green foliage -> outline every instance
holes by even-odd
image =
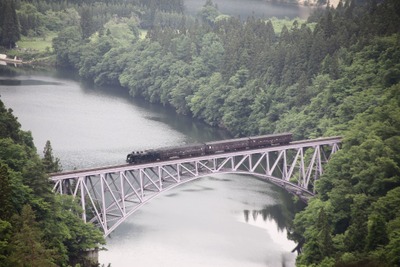
[[[191,99],[190,105],[190,109],[194,116],[199,118],[203,120],[209,124],[213,126],[219,126],[219,124],[222,120],[223,112],[223,108],[225,100],[228,96],[228,92],[231,91],[230,86],[224,85],[221,73],[214,73],[211,77],[208,83],[202,82],[199,88]]]
[[[366,246],[366,237],[368,233],[367,222],[368,224],[368,209],[370,205],[370,201],[365,194],[359,194],[354,196],[353,200],[353,204],[351,206],[351,217],[350,224],[345,233],[344,238],[344,243],[346,247],[341,250],[348,251],[358,253],[362,253]]]
[[[0,220],[6,220],[10,219],[13,213],[13,210],[11,198],[12,191],[11,190],[11,184],[7,166],[2,164],[0,164]]]
[[[297,215],[290,236],[304,246],[298,258],[298,265],[330,266],[341,264],[399,265],[399,212],[395,204],[400,183],[400,87],[399,82],[400,52],[400,6],[398,0],[387,0],[379,3],[356,1],[341,2],[336,9],[330,7],[319,11],[309,19],[312,24],[295,21],[279,26],[274,19],[267,21],[250,18],[243,22],[236,18],[228,17],[218,18],[220,14],[212,2],[208,0],[199,14],[200,20],[194,22],[160,8],[159,2],[149,1],[137,24],[149,29],[147,38],[141,40],[127,38],[128,42],[112,40],[112,27],[90,40],[91,47],[75,37],[66,47],[65,43],[77,33],[63,31],[54,42],[54,48],[60,61],[68,63],[80,71],[81,75],[102,84],[119,84],[128,89],[132,96],[140,96],[151,102],[172,106],[178,112],[202,119],[210,125],[223,127],[236,136],[291,131],[296,139],[335,135],[344,135],[342,149],[331,160],[317,186],[318,195],[305,210]],[[119,25],[117,32],[132,35],[126,25]]]
[[[348,131],[345,133],[346,139],[343,145],[343,150],[336,154],[329,164],[324,176],[320,181],[318,185],[319,198],[330,202],[333,208],[332,219],[335,235],[345,234],[344,243],[346,247],[337,247],[336,251],[339,255],[349,252],[354,253],[358,259],[366,259],[383,264],[393,264],[392,259],[384,255],[397,253],[393,245],[398,242],[396,226],[389,231],[387,225],[396,225],[399,213],[395,203],[397,201],[400,182],[400,164],[398,146],[400,130],[399,116],[400,112],[400,100],[397,94],[400,84],[385,90],[382,96],[376,100],[378,103],[357,116],[350,123]],[[318,262],[310,253],[306,252],[300,259],[306,258],[312,262]]]
[[[53,39],[53,48],[56,54],[57,58],[57,63],[62,66],[69,66],[76,67],[79,62],[80,55],[79,54],[79,47],[82,43],[82,39],[80,33],[80,29],[76,26],[71,26],[64,29],[59,33],[57,37]]]
[[[45,32],[44,23],[44,14],[40,13],[34,5],[29,3],[21,3],[21,5],[17,13],[20,24],[21,30],[21,34],[25,36],[31,37],[38,36],[44,36]]]
[[[52,10],[48,10],[43,17],[43,22],[46,29],[50,31],[60,31],[64,28],[72,26],[78,26],[80,21],[80,16],[76,9],[72,8],[66,8],[66,9],[58,11]]]
[[[388,244],[388,238],[386,228],[386,223],[382,216],[372,214],[369,216],[368,227],[368,231],[366,249],[368,251],[373,251],[379,247],[379,246],[383,246]]]
[[[26,266],[27,263],[32,266],[55,266],[53,251],[46,248],[42,235],[42,233],[36,220],[34,212],[29,205],[25,205],[22,210],[20,215],[15,215],[13,219],[15,225],[14,227],[15,231],[12,236],[10,244],[10,254],[8,259],[12,266]]]
[[[0,266],[65,266],[85,261],[83,253],[88,249],[95,249],[105,242],[101,232],[92,225],[84,223],[80,217],[81,211],[77,204],[68,197],[57,196],[51,191],[52,185],[45,172],[52,172],[60,170],[59,160],[53,156],[50,141],[47,142],[44,151],[44,158],[40,159],[33,144],[30,133],[21,131],[18,123],[11,110],[7,110],[0,100],[0,127],[1,131],[0,142]]]
[[[294,222],[294,226],[293,230],[289,235],[296,240],[301,243],[305,243],[302,249],[302,253],[298,257],[298,262],[301,266],[303,264],[305,265],[320,261],[324,258],[320,251],[324,251],[320,245],[322,245],[318,239],[318,235],[321,235],[325,231],[330,229],[325,229],[327,217],[331,212],[332,206],[331,208],[330,203],[320,201],[319,199],[312,199],[309,203],[307,209],[303,212],[296,214]],[[321,215],[321,210],[323,212]]]
[[[96,249],[105,244],[105,242],[101,232],[89,223],[83,223],[81,218],[82,210],[71,196],[63,196],[57,195],[54,200],[54,204],[49,212],[54,215],[42,222],[42,223],[46,240],[51,240],[51,246],[56,252],[56,258],[58,262],[68,262],[74,266],[75,264],[85,262],[85,256],[84,252],[91,249]]]
[[[211,0],[207,0],[205,4],[201,9],[198,14],[198,15],[202,20],[205,23],[211,25],[213,25],[219,15],[220,14],[216,5],[215,6]]]
[[[9,245],[11,234],[11,228],[12,230],[11,224],[7,221],[0,219],[0,266],[3,267],[9,266],[10,264],[8,257],[10,251],[9,249]]]
[[[16,5],[15,0],[4,0],[0,2],[0,45],[10,49],[15,47],[16,43],[20,38],[19,20],[16,11]]]
[[[17,142],[20,140],[19,131],[21,125],[18,123],[15,117],[12,113],[12,109],[8,109],[7,110],[3,103],[4,102],[0,102],[0,112],[2,115],[0,118],[0,138],[6,138],[8,137]]]
[[[29,155],[23,145],[17,143],[10,138],[2,138],[4,139],[0,139],[0,161],[8,166],[12,169],[19,172],[22,172],[27,161],[29,157]]]
[[[322,257],[324,259],[333,255],[334,250],[332,238],[331,233],[330,224],[327,215],[324,210],[324,208],[323,208],[319,211],[318,218],[316,225],[318,232],[317,237],[319,250]]]
[[[42,163],[44,167],[45,172],[48,173],[55,172],[59,172],[62,170],[59,158],[54,158],[54,156],[52,152],[52,149],[50,141],[48,140],[45,145],[43,153]]]

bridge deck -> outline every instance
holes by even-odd
[[[262,148],[254,149],[243,150],[231,152],[212,154],[202,156],[198,157],[190,157],[175,159],[164,161],[158,161],[146,163],[136,164],[126,164],[111,166],[106,166],[94,168],[77,170],[55,173],[50,173],[50,179],[54,181],[68,179],[72,177],[85,176],[95,175],[101,172],[107,173],[114,172],[119,172],[128,170],[132,168],[132,166],[137,166],[143,168],[150,167],[159,166],[167,164],[173,164],[179,162],[186,161],[194,158],[199,160],[219,158],[222,156],[236,156],[241,155],[245,152],[252,151],[256,153],[260,151],[275,151],[279,147],[283,147],[286,149],[297,149],[305,146],[303,145],[313,146],[326,145],[330,142],[333,144],[341,142],[342,138],[341,136],[333,136],[335,137],[330,137],[307,140],[298,141],[294,141],[287,145],[279,146],[274,146]]]
[[[314,184],[323,172],[323,166],[339,148],[341,137],[330,137],[310,140],[292,142],[282,146],[272,146],[261,148],[205,155],[204,156],[152,162],[143,164],[128,164],[50,174],[50,179],[55,183],[54,190],[59,193],[72,195],[79,200],[83,211],[82,217],[84,221],[93,222],[103,229],[105,237],[109,234],[128,217],[153,198],[164,192],[184,183],[189,182],[202,177],[220,173],[232,173],[249,174],[283,187],[288,191],[296,195],[301,199],[306,200],[314,195]]]

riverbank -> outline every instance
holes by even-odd
[[[5,65],[2,63],[8,64],[6,63],[18,64],[22,64],[23,62],[23,61],[15,56],[16,57],[12,58],[9,57],[5,54],[0,54],[0,65]]]
[[[296,254],[290,252],[296,245],[287,238],[287,228],[293,217],[295,208],[290,195],[279,188],[248,176],[231,175],[217,175],[188,183],[166,193],[145,206],[117,229],[107,241],[107,251],[100,251],[100,263],[117,267],[129,266],[131,262],[150,267],[160,266],[161,261],[164,267],[199,266],[228,266],[232,267],[247,266],[294,266]],[[60,158],[64,169],[79,168],[117,164],[125,160],[126,151],[221,139],[225,135],[221,131],[185,117],[179,116],[172,110],[167,110],[163,107],[129,99],[125,93],[111,88],[99,90],[71,78],[63,73],[51,74],[40,73],[17,77],[22,83],[9,91],[9,86],[0,86],[0,94],[9,107],[13,109],[24,128],[31,130],[36,144],[39,148],[50,138],[55,156]]]
[[[318,0],[298,0],[299,5],[308,6],[322,6],[318,2],[320,1]],[[341,0],[330,0],[329,2],[331,6],[335,7],[336,8],[340,1]],[[322,5],[323,6],[325,6],[326,5]]]
[[[12,49],[2,49],[0,53],[6,56],[6,61],[0,57],[0,61],[7,63],[1,65],[12,64],[22,64],[36,66],[47,66],[52,67],[56,65],[56,57],[53,53],[52,44],[53,38],[57,36],[58,33],[54,32],[50,32],[43,37],[30,37],[22,36],[20,41],[17,42],[17,46]],[[11,60],[15,58],[18,60]]]

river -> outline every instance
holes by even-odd
[[[224,14],[228,14],[235,17],[239,17],[242,19],[252,16],[256,18],[270,18],[275,17],[281,19],[288,18],[292,19],[296,18],[307,19],[308,17],[315,7],[292,4],[282,4],[277,1],[259,0],[211,0],[217,7],[220,12]],[[186,14],[195,15],[199,12],[206,2],[206,0],[184,0]]]
[[[204,178],[178,187],[153,200],[128,219],[107,238],[107,251],[100,251],[100,262],[106,265],[110,262],[112,267],[139,266],[172,266],[268,266],[273,267],[294,266],[296,255],[290,252],[296,245],[286,237],[286,228],[292,217],[293,204],[290,196],[279,188],[249,176],[233,175],[217,175]],[[68,170],[124,163],[125,155],[132,150],[151,148],[227,138],[227,134],[186,117],[177,115],[171,110],[130,98],[123,90],[112,88],[97,89],[69,77],[64,73],[33,73],[8,77],[2,76],[0,68],[0,91],[1,99],[8,108],[12,108],[24,130],[31,131],[40,154],[47,140],[51,141],[54,155],[61,160],[64,170]]]

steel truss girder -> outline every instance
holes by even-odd
[[[333,154],[337,152],[341,141],[340,137],[327,138],[296,142],[283,146],[266,147],[259,149],[209,155],[193,158],[178,159],[174,160],[137,165],[127,165],[55,174],[50,178],[55,182],[54,191],[63,194],[73,195],[80,203],[83,210],[82,219],[86,222],[92,222],[99,226],[107,237],[115,229],[128,217],[156,196],[177,186],[205,176],[221,173],[228,173],[249,174],[282,187],[306,201],[315,194],[315,183],[323,173],[323,167]]]

